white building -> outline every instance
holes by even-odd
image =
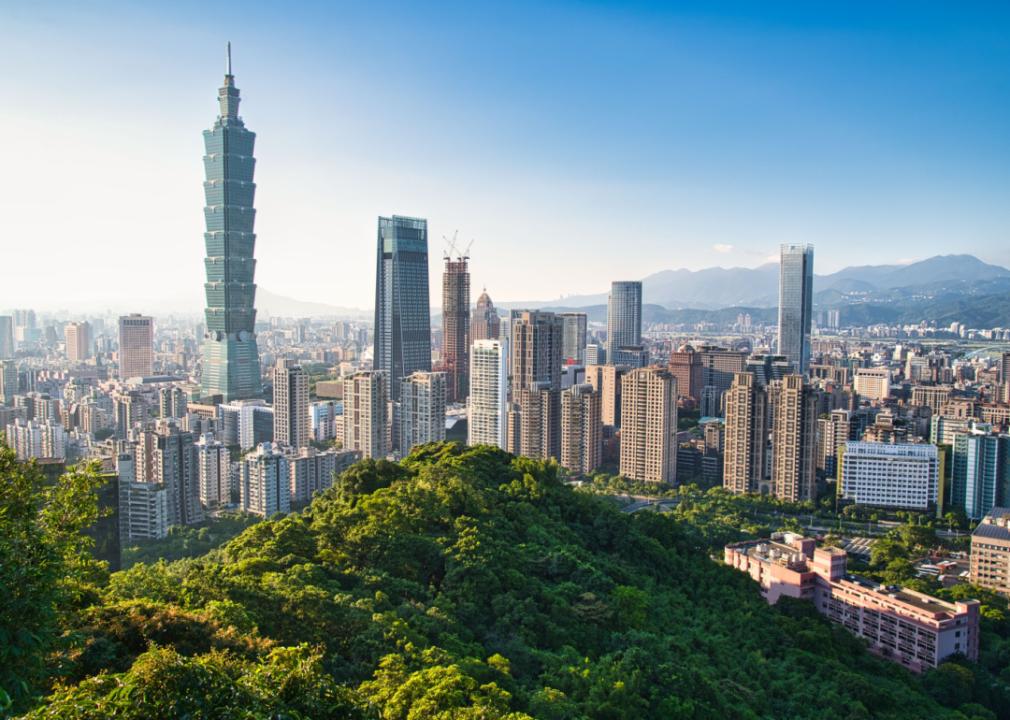
[[[63,426],[53,418],[26,421],[21,418],[16,418],[13,423],[6,425],[6,442],[16,453],[19,459],[25,461],[34,458],[57,459],[66,459],[66,434]]]
[[[390,452],[389,402],[389,380],[384,371],[367,371],[356,373],[344,379],[343,395],[344,407],[344,449],[358,451],[366,458],[385,458]]]
[[[446,372],[435,372],[417,371],[401,379],[400,402],[398,410],[399,430],[398,437],[402,454],[407,455],[413,447],[431,442],[444,441],[446,420]]]
[[[850,441],[845,443],[838,459],[839,467],[840,493],[843,498],[861,505],[902,508],[924,511],[937,502],[940,476],[940,461],[937,447],[929,444],[897,444]]]
[[[507,373],[508,351],[504,342],[497,340],[478,340],[473,343],[470,355],[470,394],[468,400],[468,445],[486,444],[506,448],[506,429],[508,380]]]
[[[273,408],[274,412],[273,433],[273,441],[279,444],[296,448],[308,446],[310,439],[309,428],[310,420],[308,407],[309,403],[309,376],[301,366],[287,359],[280,359],[273,371]]]
[[[254,452],[242,460],[239,474],[240,504],[243,511],[264,517],[268,517],[278,512],[286,513],[291,511],[291,490],[289,460],[282,451],[270,442],[259,444]]]
[[[872,400],[884,401],[890,394],[890,372],[888,368],[881,367],[873,368],[859,368],[855,370],[854,387],[855,391],[859,396]]]
[[[342,402],[333,400],[324,400],[311,403],[309,408],[311,431],[313,439],[318,442],[326,442],[338,439],[342,440],[342,432],[338,438],[337,432],[338,426],[337,420],[342,414],[343,407]]]
[[[140,482],[136,481],[135,462],[132,455],[125,453],[117,457],[117,469],[119,488],[119,507],[120,541],[125,542],[146,539],[159,539],[167,536],[168,528],[168,493],[164,485],[152,482]]]

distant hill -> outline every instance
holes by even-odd
[[[371,310],[336,306],[318,302],[304,301],[272,293],[264,288],[257,287],[256,304],[260,317],[289,317],[293,318],[312,317],[332,317],[352,319],[363,318],[371,318]]]

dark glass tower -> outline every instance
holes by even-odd
[[[810,359],[810,344],[812,324],[813,245],[782,245],[780,251],[780,284],[778,318],[778,352],[789,360],[798,373],[805,373]]]
[[[262,392],[259,357],[255,333],[254,234],[254,151],[255,134],[246,129],[238,113],[240,99],[231,70],[231,55],[229,42],[227,74],[219,93],[220,113],[212,129],[203,131],[206,153],[204,157],[205,174],[206,268],[206,331],[204,339],[202,371],[202,392],[205,397],[220,395],[226,401],[259,397]]]
[[[431,342],[427,234],[427,220],[395,216],[388,218],[379,217],[378,224],[373,368],[386,372],[390,382],[390,393],[393,400],[399,400],[399,379],[419,370],[431,371]]]

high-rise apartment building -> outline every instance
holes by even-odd
[[[585,355],[587,332],[587,314],[580,312],[559,313],[563,325],[562,334],[562,361],[567,364],[583,365],[585,361]]]
[[[506,448],[506,425],[508,405],[507,345],[496,339],[478,339],[472,344],[470,356],[470,393],[468,401],[468,445],[486,444]]]
[[[826,477],[835,477],[837,473],[837,460],[840,447],[850,440],[852,435],[852,424],[849,410],[837,409],[830,412],[827,418],[819,418],[818,423],[819,446],[817,468],[823,472]]]
[[[128,453],[123,453],[118,456],[116,464],[118,478],[120,538],[121,542],[148,539],[161,539],[167,536],[169,525],[167,491],[164,486],[156,482],[142,482],[137,480],[134,455]]]
[[[668,369],[677,380],[678,393],[681,397],[690,398],[696,402],[700,400],[703,384],[703,377],[701,357],[697,351],[690,345],[685,345],[671,353]]]
[[[1010,509],[1003,507],[993,507],[972,532],[970,563],[970,582],[975,585],[991,589],[1005,596],[1010,596]]]
[[[640,368],[629,371],[622,379],[621,404],[620,475],[630,479],[674,485],[676,479],[677,439],[677,400],[676,381],[668,371],[656,368]]]
[[[404,456],[415,446],[433,442],[442,442],[445,438],[446,398],[447,394],[447,373],[417,371],[399,381],[401,386],[398,413],[400,450]]]
[[[333,450],[319,451],[309,446],[287,454],[289,472],[291,505],[304,505],[311,501],[316,494],[332,486],[336,477],[360,458],[360,453],[352,451],[339,451]]]
[[[0,315],[0,360],[6,360],[14,358],[15,349],[14,340],[14,324],[12,316],[4,316]]]
[[[270,443],[263,443],[257,446],[256,451],[241,461],[239,473],[239,487],[240,505],[243,511],[263,517],[268,517],[278,512],[286,513],[291,511],[291,489],[289,459],[279,448]]]
[[[344,378],[344,449],[358,451],[365,458],[384,458],[390,453],[389,394],[389,376],[383,371],[362,371]]]
[[[587,383],[591,384],[601,398],[601,420],[604,425],[616,428],[621,426],[621,399],[622,377],[632,369],[625,365],[588,365],[586,369],[585,378]]]
[[[153,318],[136,314],[119,317],[119,377],[123,379],[135,377],[153,376]]]
[[[431,344],[427,220],[395,216],[387,218],[380,216],[378,223],[373,368],[386,373],[391,400],[399,400],[400,379],[418,370],[431,371]]]
[[[772,426],[772,473],[771,482],[774,495],[781,499],[795,502],[816,500],[817,420],[817,397],[801,374],[786,375],[771,392]]]
[[[778,320],[778,352],[786,356],[798,373],[805,373],[810,357],[810,340],[812,328],[813,245],[782,245],[780,251],[780,274]]]
[[[753,373],[741,372],[735,375],[734,380],[725,397],[726,413],[725,433],[723,441],[723,486],[734,493],[753,493],[758,492],[765,477],[765,457],[768,434],[768,413],[766,392]]]
[[[563,391],[561,395],[561,441],[560,464],[574,474],[590,475],[599,467],[602,457],[602,439],[601,396],[589,383],[575,385]]]
[[[308,446],[311,439],[309,408],[309,376],[302,367],[291,360],[280,359],[273,370],[274,427],[272,440],[278,445],[296,448]]]
[[[22,418],[15,418],[13,422],[6,426],[6,443],[16,454],[19,460],[26,461],[33,459],[53,459],[62,460],[66,458],[66,431],[56,418],[26,420]]]
[[[83,362],[92,356],[92,336],[90,323],[86,322],[69,322],[64,329],[66,354],[69,361],[74,362]]]
[[[491,299],[485,289],[477,300],[471,321],[470,339],[471,344],[479,340],[501,340],[501,320]]]
[[[137,481],[142,482],[160,484],[167,490],[167,516],[169,525],[183,525],[199,523],[204,517],[200,496],[198,455],[193,434],[180,430],[174,421],[160,420],[153,431],[143,431],[139,433],[135,453]]]
[[[560,412],[561,360],[563,325],[561,318],[553,313],[541,311],[513,311],[511,315],[511,388],[512,398],[506,435],[507,449],[514,454],[543,458],[558,458],[560,451]]]
[[[469,372],[470,324],[470,274],[468,268],[468,258],[464,256],[452,257],[446,256],[443,276],[442,299],[443,327],[442,340],[442,363],[446,373],[446,402],[451,403],[460,403],[465,401],[469,391],[468,376]]]
[[[642,283],[638,281],[614,281],[608,300],[608,317],[607,362],[612,365],[619,364],[626,364],[636,367],[642,366]]]
[[[214,440],[213,436],[204,434],[196,443],[199,496],[201,504],[206,507],[214,507],[231,504],[232,500],[231,475],[231,465],[229,449],[222,443]]]
[[[186,416],[188,405],[188,397],[186,391],[181,387],[177,385],[172,385],[159,389],[159,401],[160,417],[165,418],[173,418],[180,419]]]
[[[722,397],[732,384],[735,374],[745,370],[747,359],[747,352],[712,346],[701,346],[696,353],[701,370],[701,416],[714,417],[722,415]]]
[[[255,134],[247,129],[238,113],[240,97],[232,75],[229,43],[229,60],[223,86],[219,90],[219,114],[212,128],[204,131],[205,207],[206,281],[205,285],[206,303],[201,382],[203,397],[220,396],[224,402],[261,397],[261,372],[255,327],[255,209],[254,154]]]
[[[942,458],[934,444],[891,444],[847,441],[840,450],[838,477],[840,497],[862,505],[924,511],[938,504],[943,470]]]

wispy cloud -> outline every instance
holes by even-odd
[[[717,244],[712,245],[712,249],[716,252],[720,254],[731,254],[734,250],[734,246],[731,244],[715,243]]]

